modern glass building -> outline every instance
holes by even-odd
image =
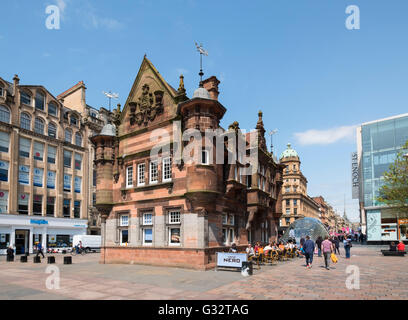
[[[357,140],[359,169],[359,196],[362,230],[367,236],[367,241],[374,242],[406,240],[407,236],[406,230],[408,226],[408,217],[404,216],[400,213],[391,210],[376,200],[379,195],[379,191],[384,182],[383,176],[384,172],[388,171],[390,165],[395,161],[397,154],[401,151],[402,147],[408,139],[408,114],[404,114],[393,117],[366,123],[357,128]]]

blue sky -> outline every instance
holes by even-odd
[[[237,119],[241,128],[249,129],[256,126],[258,109],[264,111],[264,123],[267,129],[279,129],[273,141],[279,155],[290,141],[301,157],[303,171],[309,182],[308,191],[311,196],[322,195],[342,214],[345,193],[347,214],[353,220],[358,219],[358,202],[351,199],[350,153],[356,150],[354,126],[364,122],[407,112],[408,44],[406,40],[408,25],[408,1],[404,0],[312,0],[239,1],[153,0],[94,1],[86,0],[16,0],[3,3],[0,24],[0,76],[10,81],[14,74],[18,73],[22,84],[42,84],[56,95],[83,79],[87,86],[87,103],[96,107],[106,106],[107,102],[101,91],[111,90],[120,94],[120,102],[124,104],[145,53],[164,77],[173,87],[177,87],[179,74],[184,73],[186,88],[190,96],[198,84],[199,57],[194,46],[195,41],[203,43],[210,55],[204,58],[204,76],[216,75],[220,80],[220,100],[228,110],[222,122],[224,128]],[[57,4],[62,12],[61,30],[49,30],[45,27],[46,5]],[[361,16],[361,30],[348,30],[345,26],[347,5],[358,5]]]

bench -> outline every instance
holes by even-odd
[[[382,254],[385,256],[405,256],[406,252],[407,251],[395,251],[385,250],[381,250]]]

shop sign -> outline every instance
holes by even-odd
[[[220,267],[226,267],[241,268],[242,266],[242,262],[246,262],[247,260],[247,254],[239,253],[229,253],[217,252],[217,266]]]
[[[56,243],[56,235],[49,235],[48,239],[49,243]]]
[[[42,225],[48,224],[48,221],[44,220],[37,220],[31,219],[30,222],[31,224],[35,224]]]
[[[400,224],[408,224],[408,219],[399,219],[398,222]]]
[[[357,152],[353,152],[352,155],[352,171],[352,199],[359,199],[359,169],[358,158],[358,154]]]

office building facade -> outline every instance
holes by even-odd
[[[397,116],[365,123],[357,128],[357,158],[359,171],[358,178],[358,195],[360,207],[360,215],[362,233],[366,234],[368,243],[376,243],[403,240],[407,240],[408,217],[399,212],[386,207],[378,201],[379,191],[384,182],[383,174],[388,170],[390,165],[395,161],[397,154],[401,151],[403,146],[408,139],[408,114],[403,114]],[[356,180],[353,187],[356,188]]]

